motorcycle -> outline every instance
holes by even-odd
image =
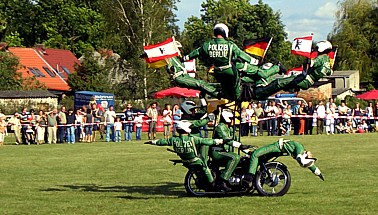
[[[262,196],[284,196],[288,191],[291,184],[291,177],[286,165],[276,160],[279,157],[289,155],[286,153],[273,153],[259,157],[259,166],[254,178],[252,185],[244,180],[245,176],[248,172],[251,160],[250,157],[253,151],[249,149],[243,157],[241,157],[239,164],[228,181],[231,191],[227,192],[222,191],[209,184],[206,179],[201,170],[201,166],[188,165],[180,160],[170,160],[175,165],[180,163],[185,167],[189,169],[185,177],[184,184],[187,193],[191,196],[201,197],[202,196],[222,194],[251,194],[256,190]],[[209,160],[208,165],[213,174],[214,178],[220,177],[220,166],[216,163]],[[251,146],[250,149],[256,149],[255,147]],[[175,151],[167,149],[169,151]]]

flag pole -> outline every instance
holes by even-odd
[[[172,36],[173,43],[175,48],[178,53],[179,56],[181,56],[181,53],[179,49],[176,44],[176,41],[174,36]]]
[[[266,49],[265,48],[263,56],[261,60],[262,62],[265,57],[265,55],[270,46],[270,45],[272,41],[273,37],[271,37],[271,38]]]

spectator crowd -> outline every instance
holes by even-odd
[[[265,128],[268,136],[286,136],[290,134],[299,135],[325,134],[346,133],[362,133],[375,131],[378,121],[373,117],[378,117],[378,103],[374,105],[371,101],[366,108],[363,110],[357,102],[354,107],[348,107],[345,101],[341,101],[341,104],[337,106],[331,97],[326,104],[322,101],[315,104],[311,101],[306,104],[299,100],[293,108],[286,100],[283,104],[273,101],[269,101],[265,108],[261,103],[251,103],[247,108],[243,108],[241,114],[241,135],[246,136],[250,134],[252,136],[262,136]]]
[[[9,120],[5,121],[5,116],[0,112],[0,145],[2,145],[8,127],[14,133],[16,144],[49,144],[64,143],[73,144],[77,142],[94,142],[99,139],[108,142],[132,141],[134,131],[136,140],[141,140],[142,127],[148,124],[148,139],[155,139],[158,121],[162,122],[164,129],[164,138],[176,135],[176,122],[180,120],[184,114],[192,114],[184,110],[177,104],[171,105],[167,103],[161,111],[155,102],[151,104],[146,111],[134,111],[131,104],[127,104],[122,114],[116,114],[112,105],[106,111],[93,100],[89,104],[75,110],[71,108],[67,110],[65,106],[46,112],[40,110],[36,112],[31,108],[28,112],[25,107],[19,112],[15,112]],[[240,118],[241,136],[262,136],[265,130],[268,136],[286,136],[291,134],[298,135],[349,133],[361,133],[374,131],[378,120],[371,117],[378,117],[378,104],[369,103],[368,107],[361,109],[359,102],[353,107],[348,107],[344,100],[338,107],[331,98],[325,105],[322,100],[316,104],[310,101],[306,104],[299,101],[293,107],[285,101],[281,104],[270,100],[264,108],[262,103],[251,103],[241,111]],[[208,129],[206,125],[200,135],[208,138]]]

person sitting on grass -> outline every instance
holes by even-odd
[[[340,121],[338,125],[336,125],[336,129],[339,134],[344,134],[346,131],[346,125],[345,127],[341,121]]]
[[[346,127],[345,128],[346,133],[351,134],[351,133],[355,133],[357,131],[353,129],[352,122],[350,119],[347,123]]]

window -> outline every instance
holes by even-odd
[[[41,77],[40,76],[33,68],[29,67],[28,68],[30,72],[32,72],[33,75],[37,77]]]
[[[66,67],[62,66],[61,67],[66,74],[69,75],[71,73]]]
[[[44,66],[43,68],[51,77],[55,77],[57,75],[49,69],[49,68]]]
[[[45,77],[45,75],[37,68],[35,67],[33,68],[35,72],[39,74],[39,77]]]
[[[57,74],[62,78],[64,78],[62,74],[60,73],[62,72],[59,72],[54,69],[54,70],[56,73]]]

